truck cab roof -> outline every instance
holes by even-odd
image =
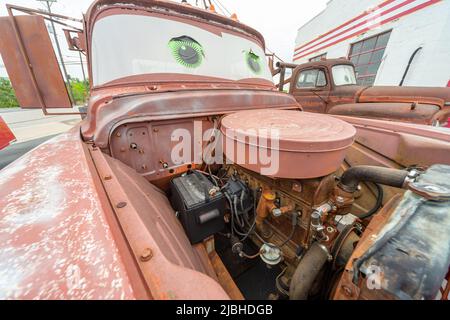
[[[305,69],[317,67],[325,67],[329,68],[335,65],[349,65],[353,66],[352,62],[345,58],[339,58],[335,59],[326,59],[317,61],[313,61],[306,63],[298,65],[295,69],[294,72],[301,69]]]

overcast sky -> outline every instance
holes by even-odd
[[[220,3],[224,5],[231,13],[236,13],[240,21],[254,28],[263,34],[266,40],[267,48],[273,51],[285,61],[291,61],[292,57],[297,29],[324,9],[328,0],[278,0],[274,1],[264,0],[220,0]],[[59,0],[51,6],[53,12],[76,17],[80,17],[94,0]],[[45,4],[36,0],[0,0],[0,16],[6,15],[5,3],[9,3],[34,8],[44,8]],[[65,60],[76,61],[76,52],[71,52],[65,50],[63,54]],[[81,77],[76,67],[69,67],[69,73],[73,73],[73,77]],[[0,60],[0,76],[6,76],[6,72]],[[63,34],[59,34],[59,39],[64,40]],[[190,3],[194,4],[196,0],[188,0]],[[219,6],[216,6],[216,10],[219,11]]]

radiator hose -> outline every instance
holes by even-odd
[[[306,300],[317,276],[328,259],[329,253],[325,247],[317,242],[314,242],[299,263],[292,277],[289,292],[289,300]]]
[[[406,181],[409,175],[409,171],[396,169],[382,167],[361,165],[362,166],[355,166],[350,168],[343,173],[340,179],[339,186],[345,191],[349,192],[353,192],[357,191],[358,186],[360,182],[370,182],[378,184],[390,186],[398,188],[403,188]]]

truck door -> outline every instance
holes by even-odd
[[[291,91],[295,98],[301,105],[304,111],[310,112],[325,113],[330,89],[330,82],[327,78],[325,70],[320,68],[303,69],[297,73],[297,76],[291,84],[293,87]]]
[[[42,16],[32,15],[27,16],[0,17],[0,31],[2,35],[0,39],[0,52],[2,56],[21,108],[71,108],[72,105],[69,99],[66,86],[59,68],[57,60]]]
[[[82,26],[82,20],[28,8],[6,4],[8,15],[0,17],[0,54],[5,65],[10,80],[21,108],[41,108],[44,114],[81,114],[77,112],[71,112],[73,103],[73,97],[69,96],[70,86],[69,76],[63,77],[60,66],[64,64],[58,60],[45,22],[50,21],[49,25],[56,39],[54,25],[61,25],[69,29],[63,29],[66,34],[67,41],[72,40],[70,32],[78,32],[82,35],[83,30],[65,22],[69,22]],[[70,109],[68,113],[57,110],[50,113],[48,109]],[[58,42],[55,42],[60,54],[60,60],[62,60],[62,54]],[[26,14],[15,15],[16,10]]]

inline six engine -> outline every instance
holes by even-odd
[[[437,245],[432,232],[419,232],[420,228],[437,228],[447,235],[450,228],[450,202],[449,167],[436,165],[425,171],[414,168],[402,170],[371,166],[354,166],[348,169],[344,160],[347,150],[353,142],[356,131],[350,124],[328,116],[281,110],[255,110],[236,113],[222,118],[220,129],[224,138],[224,154],[227,161],[225,165],[208,164],[201,170],[194,169],[171,181],[171,201],[192,244],[214,238],[226,246],[229,252],[224,254],[225,265],[230,269],[258,260],[278,274],[273,280],[275,289],[269,297],[279,299],[309,299],[314,298],[359,299],[400,298],[419,299],[435,297],[447,272],[450,259],[449,241],[445,246]],[[362,183],[369,186],[376,196],[372,209],[361,211],[359,206],[354,206],[364,195],[360,192]],[[399,193],[390,199],[383,199],[385,186],[399,189]],[[395,274],[402,273],[405,265],[414,271],[400,278]],[[443,254],[430,254],[433,249]],[[275,165],[266,159],[278,161]]]

